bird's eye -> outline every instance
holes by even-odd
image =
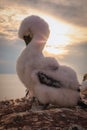
[[[23,38],[27,46],[31,41],[33,36],[30,34],[29,35],[25,35]]]

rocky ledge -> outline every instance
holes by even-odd
[[[22,99],[11,100],[1,101],[0,104],[0,130],[87,130],[87,109],[82,109],[78,107],[72,108],[57,108],[51,107],[46,110],[32,110],[31,107],[31,102],[24,98],[20,98]]]

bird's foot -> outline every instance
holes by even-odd
[[[43,106],[42,110],[46,110],[49,105],[50,104],[47,104],[43,105]]]
[[[42,105],[37,105],[33,104],[31,110],[34,111],[46,110],[48,106],[48,104]]]
[[[35,101],[35,97],[31,96],[29,92],[29,89],[26,89],[26,93],[25,98],[28,104],[29,102],[31,104],[31,108],[32,108],[32,104],[33,105]]]
[[[38,101],[40,107],[41,105],[42,109],[42,110],[46,110],[49,105],[49,103],[45,104],[43,104]]]
[[[49,105],[50,104],[44,104],[40,103],[38,99],[34,97],[33,96],[32,107],[31,105],[31,110],[36,111],[42,110],[46,110]]]
[[[29,89],[26,89],[26,93],[25,97],[30,104],[31,104],[31,108],[32,110],[36,109],[39,110],[37,109],[42,110],[48,109],[46,108],[50,105],[48,104],[44,104],[40,103],[38,99],[34,97],[29,96]]]

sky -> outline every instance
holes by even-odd
[[[18,57],[21,53],[25,47],[25,42],[18,38],[18,31],[21,21],[26,17],[33,14],[38,15],[43,18],[48,22],[50,29],[51,33],[43,52],[47,56],[52,56],[56,58],[60,64],[64,64],[72,67],[77,73],[79,79],[81,80],[84,74],[87,73],[87,0],[14,0],[0,0],[0,74],[12,74],[16,73],[16,62]]]

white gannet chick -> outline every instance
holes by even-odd
[[[35,95],[33,95],[33,90],[34,82],[32,80],[31,75],[33,71],[38,69],[43,70],[47,70],[51,71],[49,70],[56,71],[54,70],[58,69],[59,64],[58,63],[55,58],[49,57],[49,58],[47,57],[45,58],[42,53],[42,51],[47,40],[49,36],[50,31],[49,28],[48,24],[41,18],[37,16],[33,15],[28,17],[23,20],[20,26],[19,31],[18,33],[20,38],[24,40],[26,43],[26,47],[23,51],[19,57],[17,61],[17,67],[16,65],[17,71],[17,73],[20,79],[27,89],[29,89],[30,95],[31,97]]]
[[[52,102],[52,98],[51,98],[50,94],[54,95],[54,100],[57,100],[55,94],[55,90],[57,90],[57,93],[61,96],[62,94],[62,97],[60,99],[59,97],[60,103],[62,99],[63,101],[63,94],[65,94],[67,98],[68,96],[64,93],[70,92],[74,93],[75,90],[75,95],[78,95],[72,97],[78,97],[79,99],[78,92],[78,82],[76,74],[71,68],[59,65],[55,58],[49,57],[44,57],[42,53],[44,46],[45,45],[50,33],[48,24],[41,18],[37,16],[33,15],[24,19],[21,24],[19,30],[19,37],[23,39],[26,43],[26,47],[21,54],[18,59],[17,64],[17,73],[20,79],[27,89],[29,89],[30,95],[32,97],[40,97],[38,89],[38,86],[42,93],[43,91],[41,86],[44,86],[44,90],[45,92],[46,90],[50,97],[49,102]],[[37,70],[38,72],[37,78],[39,78],[38,82],[36,85],[36,79],[32,78],[32,74],[36,72]],[[76,101],[77,103],[77,98],[75,98],[74,105]],[[60,95],[58,90],[58,89],[60,89]],[[50,85],[52,87],[49,89]],[[43,93],[41,94],[44,96],[45,96]],[[38,83],[40,85],[37,85]],[[41,79],[42,81],[39,80]],[[43,75],[44,73],[44,77]],[[61,88],[62,86],[62,90]],[[72,95],[74,95],[73,93]],[[73,104],[72,102],[71,104]]]
[[[51,82],[53,83],[52,86],[47,85],[49,84],[49,82],[51,83],[50,79],[51,80],[50,76],[49,79],[46,75],[42,74],[44,75],[41,75],[44,83],[45,80],[48,84],[41,84],[39,80],[42,80],[38,78],[40,77],[37,76],[39,71],[36,72],[35,71],[32,75],[32,79],[33,79],[35,83],[34,92],[35,96],[39,101],[39,102],[45,106],[47,106],[47,104],[51,104],[58,105],[60,107],[72,107],[78,105],[78,104],[80,100],[80,94],[78,90],[69,88],[63,87],[62,86],[58,88],[58,86],[57,88],[53,82],[55,81]],[[56,81],[55,80],[56,85],[58,85]]]
[[[83,77],[83,81],[82,81],[80,89],[81,89],[81,93],[83,94],[87,94],[87,75],[86,73]]]

